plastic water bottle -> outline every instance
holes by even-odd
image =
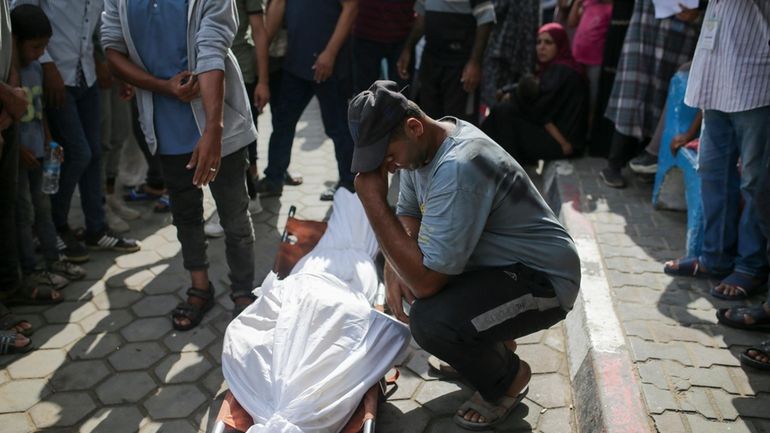
[[[44,157],[43,166],[43,176],[41,189],[43,193],[50,194],[58,193],[61,164],[58,155],[59,144],[51,140],[48,152]]]

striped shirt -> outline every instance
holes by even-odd
[[[495,21],[494,5],[491,0],[417,0],[414,7],[415,11],[418,15],[425,16],[427,12],[442,12],[460,14],[472,14],[476,21],[478,26]]]
[[[686,104],[693,107],[729,112],[739,112],[770,105],[770,0],[713,0],[709,2],[689,77],[685,100]],[[711,25],[718,22],[712,50],[709,46],[707,26]]]
[[[359,0],[358,13],[352,32],[355,37],[382,43],[392,43],[404,41],[409,34],[414,20],[414,0]]]

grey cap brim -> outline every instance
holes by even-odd
[[[383,137],[379,139],[374,143],[364,147],[354,146],[351,168],[352,173],[363,173],[375,170],[383,163],[389,142],[390,137],[389,133]]]

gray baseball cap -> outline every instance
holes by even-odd
[[[392,81],[380,80],[373,83],[369,89],[358,94],[350,101],[348,109],[348,122],[354,145],[351,169],[352,173],[367,172],[377,169],[384,160],[392,130],[399,125],[407,111],[407,98],[400,92],[396,83]]]

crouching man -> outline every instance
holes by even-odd
[[[443,360],[479,391],[459,409],[453,420],[465,429],[480,430],[500,423],[525,395],[531,375],[530,367],[511,350],[515,339],[550,327],[564,318],[574,303],[580,285],[580,262],[573,241],[520,166],[507,152],[472,124],[449,116],[435,121],[399,92],[394,82],[378,81],[351,101],[348,112],[349,124],[355,144],[352,169],[356,174],[355,187],[386,258],[385,275],[388,306],[398,319],[410,324],[413,337],[423,349]],[[402,170],[398,204],[395,214],[386,202],[387,174]],[[404,313],[402,299],[412,305],[408,316]]]

